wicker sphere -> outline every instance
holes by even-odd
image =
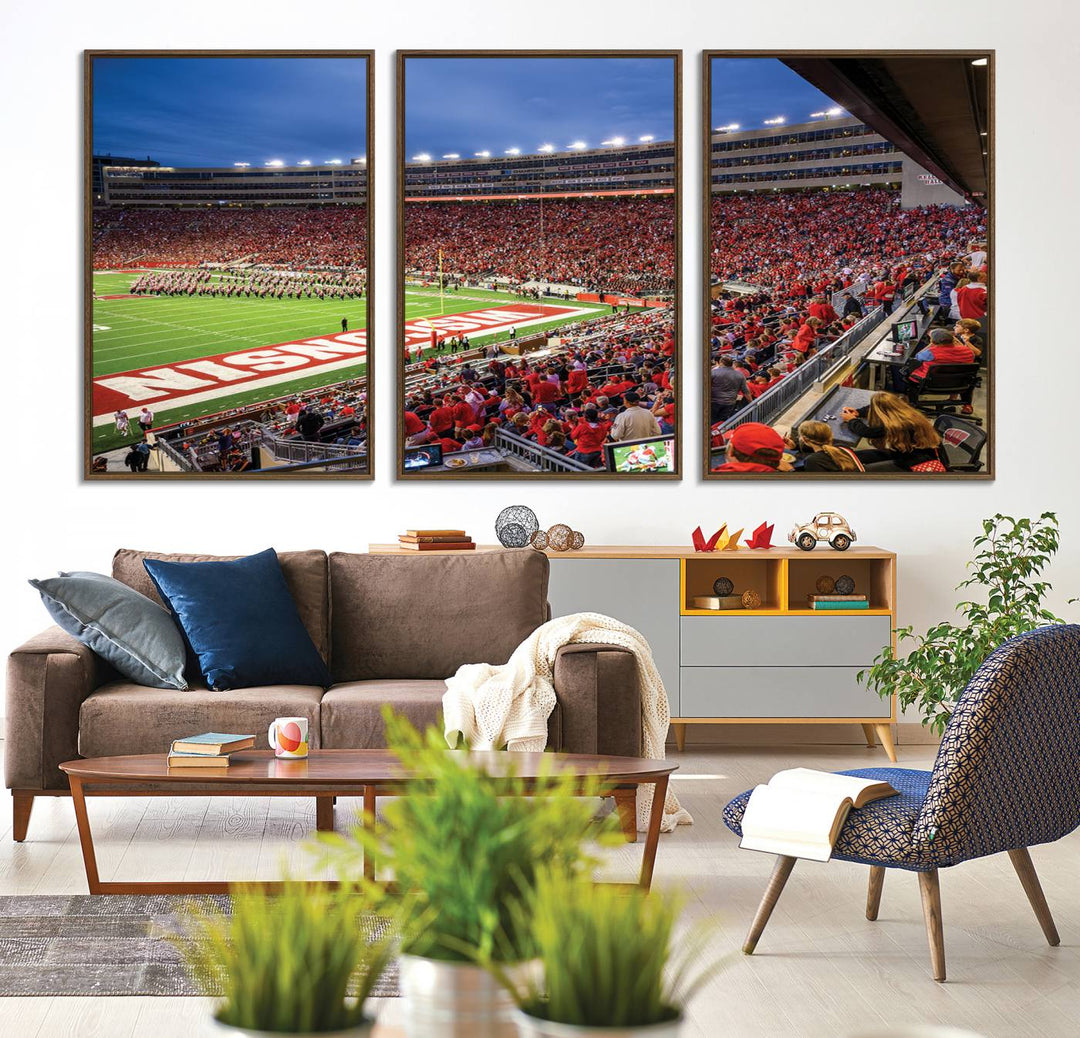
[[[496,520],[495,531],[500,544],[508,548],[520,548],[528,546],[532,536],[539,528],[539,523],[534,512],[526,506],[516,505],[502,509]]]
[[[729,577],[721,576],[716,579],[713,584],[713,590],[716,595],[720,597],[732,596],[734,589],[734,583]]]
[[[571,546],[572,550],[579,550],[583,548],[586,542],[583,534],[578,531],[573,531]]]
[[[745,590],[741,597],[743,607],[749,609],[755,609],[761,606],[761,597],[756,591],[752,589]]]
[[[574,531],[570,527],[564,524],[556,524],[548,529],[547,534],[549,547],[557,551],[567,551],[572,547]]]
[[[827,575],[822,575],[817,580],[815,585],[816,589],[819,594],[832,594],[836,586],[832,577]]]
[[[834,587],[836,594],[849,595],[854,593],[856,586],[854,578],[849,575],[842,575],[835,579]]]
[[[543,530],[538,530],[532,535],[531,542],[532,547],[536,550],[541,551],[545,550],[548,546],[548,539],[547,532]]]

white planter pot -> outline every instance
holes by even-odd
[[[516,1038],[518,1032],[511,1018],[514,1007],[509,993],[483,968],[467,963],[447,962],[411,955],[402,955],[399,960],[399,983],[402,1000],[404,1030],[407,1038]]]
[[[375,1020],[368,1020],[356,1026],[343,1030],[316,1032],[290,1032],[287,1038],[368,1038],[375,1025]],[[214,1016],[213,1023],[216,1031],[222,1035],[235,1036],[235,1038],[283,1038],[283,1032],[256,1030],[236,1027],[223,1023]]]
[[[519,1038],[678,1038],[683,1022],[683,1017],[662,1023],[635,1027],[592,1027],[552,1022],[533,1017],[515,1008],[513,1015]]]

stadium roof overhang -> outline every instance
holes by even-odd
[[[987,205],[990,176],[990,75],[992,58],[980,66],[972,61],[989,57],[985,52],[931,53],[867,58],[798,56],[783,59],[785,64],[864,122],[953,189],[981,205]]]

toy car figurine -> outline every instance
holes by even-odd
[[[819,541],[824,541],[837,551],[846,551],[856,539],[856,535],[843,517],[835,513],[823,512],[817,514],[809,523],[796,525],[789,534],[788,540],[804,551],[812,551]]]

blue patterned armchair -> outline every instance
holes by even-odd
[[[935,981],[945,980],[944,946],[937,870],[983,856],[1007,851],[1050,946],[1057,946],[1059,938],[1027,848],[1060,839],[1080,826],[1080,625],[1060,625],[1041,628],[1010,640],[990,655],[963,692],[946,729],[931,772],[882,767],[842,773],[889,781],[900,793],[850,812],[834,846],[834,858],[870,865],[866,918],[876,920],[886,868],[906,869],[918,874]],[[771,879],[742,949],[749,955],[754,950],[796,859],[779,855]],[[724,822],[737,836],[751,789],[734,798],[724,810]]]

